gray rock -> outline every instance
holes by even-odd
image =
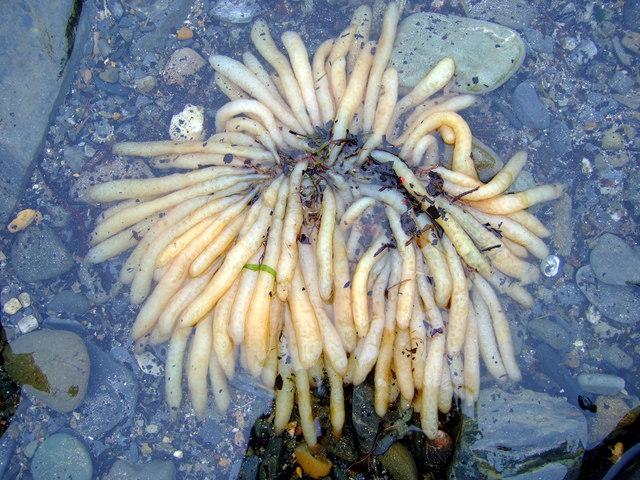
[[[92,364],[92,373],[85,401],[79,410],[81,416],[77,424],[77,431],[83,435],[98,438],[111,430],[121,422],[131,418],[137,402],[139,387],[131,371],[123,365],[115,361],[112,357],[90,343],[87,345]]]
[[[430,13],[418,13],[408,17],[401,22],[391,58],[390,65],[398,71],[400,84],[406,87],[413,87],[441,59],[446,56],[452,57],[456,63],[455,91],[470,93],[482,93],[490,91],[500,86],[517,71],[525,57],[525,45],[517,33],[505,27],[484,21]]]
[[[588,392],[603,395],[615,395],[625,388],[625,382],[623,378],[614,375],[606,374],[594,374],[582,373],[577,376],[578,383],[582,389]]]
[[[590,265],[596,278],[600,281],[612,285],[627,285],[631,284],[640,285],[640,255],[621,238],[609,233],[605,233],[599,237],[597,242],[590,254]]]
[[[544,479],[576,479],[587,441],[587,422],[581,411],[561,398],[525,389],[521,389],[514,393],[507,393],[498,388],[489,388],[481,391],[477,409],[477,418],[464,418],[459,444],[456,449],[451,479],[484,478],[520,478],[519,475],[529,475],[550,464],[562,465],[565,469],[555,468],[554,471],[564,471],[566,475],[548,476]],[[523,478],[537,478],[527,476]]]
[[[154,51],[157,46],[165,45],[165,42],[169,35],[178,30],[189,13],[191,7],[193,2],[190,0],[175,0],[168,2],[161,0],[144,0],[146,1],[135,0],[135,7],[146,15],[148,27],[154,27],[134,43],[130,49],[132,57],[143,57],[148,51]]]
[[[32,283],[60,276],[70,270],[75,264],[74,258],[53,230],[45,224],[40,225],[32,225],[18,234],[12,246],[9,258],[17,276],[25,282]]]
[[[489,20],[508,27],[522,29],[528,27],[537,12],[534,4],[526,0],[511,0],[508,2],[501,0],[480,0],[474,3],[469,2],[468,7],[471,15],[475,18],[480,18],[485,20]]]
[[[93,472],[93,467],[91,458],[83,443],[74,436],[63,433],[59,433],[51,436],[37,449],[31,464],[31,470],[34,480],[49,480],[54,479],[77,480],[91,480]]]
[[[568,346],[570,338],[567,330],[549,318],[544,317],[542,318],[537,318],[530,321],[527,327],[533,337],[544,342],[556,350],[563,351]]]
[[[604,348],[602,350],[603,359],[615,368],[623,370],[626,370],[631,368],[633,364],[633,358],[616,345],[612,345]]]
[[[251,22],[256,16],[260,14],[261,9],[256,0],[245,0],[241,1],[235,0],[217,0],[211,8],[210,13],[215,19],[224,22],[238,24]]]
[[[0,63],[2,69],[0,79],[0,148],[0,223],[6,223],[17,202],[35,161],[41,151],[49,121],[59,99],[59,91],[64,97],[71,74],[75,72],[76,59],[81,53],[81,48],[73,48],[73,56],[69,56],[75,43],[80,46],[86,41],[89,22],[94,16],[95,6],[93,2],[77,2],[73,0],[62,0],[55,2],[42,2],[38,0],[9,0],[0,2]]]
[[[637,286],[625,286],[609,285],[602,282],[598,281],[590,265],[585,265],[578,270],[576,274],[576,282],[581,291],[587,298],[603,315],[612,320],[625,324],[636,323],[640,320],[640,292]]]
[[[526,126],[537,129],[545,129],[549,127],[550,123],[550,115],[545,105],[540,100],[534,86],[527,82],[523,82],[517,86],[513,93],[512,102],[514,112],[519,120]]]
[[[353,388],[352,414],[352,419],[354,427],[360,441],[362,448],[367,451],[371,450],[375,444],[381,419],[375,412],[374,405],[374,395],[373,388],[367,383],[362,383],[358,385]]]
[[[82,314],[87,312],[90,307],[86,297],[81,293],[77,293],[71,290],[64,290],[53,296],[47,307],[47,310],[60,313],[77,314]]]
[[[60,330],[38,330],[19,337],[10,343],[11,351],[5,352],[6,369],[18,384],[22,385],[25,392],[39,399],[57,412],[68,412],[76,409],[84,400],[89,380],[90,362],[85,344],[81,337],[72,332]]]
[[[147,463],[139,465],[132,465],[123,460],[116,460],[103,480],[176,480],[176,469],[173,463],[168,460],[153,460]]]
[[[551,123],[551,127],[549,131],[549,137],[551,146],[556,153],[560,156],[572,150],[573,146],[572,147],[571,131],[568,125],[564,121],[558,120],[553,120]]]

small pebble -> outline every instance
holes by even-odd
[[[618,346],[614,344],[610,346],[603,349],[602,350],[603,359],[615,368],[623,370],[627,370],[631,368],[633,364],[633,359],[624,351]]]
[[[3,308],[4,312],[8,314],[8,315],[12,315],[18,312],[22,307],[22,305],[19,299],[14,297],[9,300],[4,304]]]
[[[177,35],[178,40],[187,40],[193,38],[193,32],[190,28],[186,27],[183,27],[178,30]]]
[[[31,298],[28,292],[23,292],[18,295],[18,298],[23,308],[29,307],[31,304]]]
[[[514,91],[512,100],[514,111],[519,120],[526,126],[537,129],[545,129],[549,127],[551,121],[549,112],[546,107],[541,101],[533,85],[527,82],[523,82],[517,86]]]
[[[27,333],[37,329],[39,327],[39,323],[37,319],[34,315],[25,315],[18,321],[17,326],[21,333]]]
[[[625,388],[625,380],[619,376],[608,374],[586,373],[582,373],[577,376],[578,383],[582,389],[588,392],[603,395],[615,395]]]

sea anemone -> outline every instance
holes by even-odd
[[[311,60],[299,35],[288,31],[281,36],[287,56],[276,45],[264,20],[255,21],[250,38],[268,67],[247,51],[241,61],[214,54],[209,60],[220,88],[231,100],[216,111],[216,133],[208,139],[117,143],[114,154],[147,157],[156,168],[181,171],[156,178],[117,180],[91,187],[90,195],[97,202],[119,202],[102,213],[93,232],[88,260],[99,263],[134,246],[121,272],[121,281],[130,285],[130,303],[142,305],[131,331],[135,340],[154,344],[169,341],[166,371],[166,401],[174,411],[180,407],[184,368],[194,411],[201,419],[205,414],[210,390],[217,408],[223,412],[231,402],[227,382],[235,374],[236,362],[276,392],[274,427],[280,433],[289,421],[296,398],[304,438],[311,447],[317,441],[310,384],[313,378],[329,378],[332,431],[339,436],[344,422],[344,384],[361,384],[373,372],[376,413],[382,417],[393,402],[420,410],[423,431],[430,439],[438,435],[438,411],[447,412],[454,394],[472,405],[478,395],[481,357],[490,373],[498,380],[521,378],[506,317],[496,293],[506,294],[528,308],[534,300],[523,286],[536,280],[539,270],[526,257],[547,257],[546,228],[526,210],[531,204],[559,197],[560,185],[547,185],[512,194],[505,193],[526,163],[526,154],[518,151],[489,183],[480,181],[471,157],[472,134],[458,111],[477,102],[474,96],[449,94],[446,89],[455,72],[454,60],[443,57],[413,90],[399,99],[397,72],[388,66],[400,13],[394,2],[386,9],[379,42],[369,41],[371,10],[360,6],[342,34],[321,44]]]

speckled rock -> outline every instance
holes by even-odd
[[[132,465],[123,460],[116,460],[103,480],[176,480],[176,469],[174,464],[168,460],[153,460],[147,463],[139,465]]]
[[[138,384],[132,372],[121,363],[115,360],[112,355],[104,352],[94,345],[88,342],[87,346],[92,364],[92,372],[85,400],[79,409],[80,417],[77,423],[77,430],[80,434],[95,438],[99,438],[125,420],[130,419],[137,403],[139,389]]]
[[[562,398],[521,388],[512,394],[497,388],[487,388],[480,391],[476,418],[465,417],[459,442],[453,463],[452,479],[482,478],[486,479],[513,478],[532,473],[543,467],[557,465],[556,474],[543,478],[561,480],[576,479],[587,442],[587,426],[586,419],[578,408],[568,403]]]
[[[484,21],[430,13],[418,13],[408,17],[401,22],[392,55],[390,65],[398,70],[400,84],[406,87],[415,85],[442,57],[451,56],[456,62],[455,92],[482,93],[490,91],[500,86],[518,70],[525,57],[525,47],[523,41],[516,32],[503,26]]]
[[[590,264],[597,279],[602,282],[612,285],[627,285],[631,284],[636,285],[640,285],[640,255],[636,251],[621,238],[613,234],[605,233],[599,237],[597,242],[590,254]]]
[[[217,0],[210,9],[210,14],[217,20],[224,22],[237,24],[250,22],[261,12],[261,8],[256,0]]]
[[[187,80],[191,76],[197,72],[207,64],[206,60],[199,54],[191,48],[182,48],[175,51],[168,60],[163,72],[163,76],[167,84],[174,84],[183,85]]]
[[[587,298],[603,315],[612,320],[626,324],[640,322],[640,293],[637,286],[627,286],[611,285],[598,281],[591,266],[587,265],[580,268],[576,274],[576,282],[581,291]]]
[[[23,386],[25,392],[39,399],[53,409],[60,412],[68,412],[77,408],[83,402],[87,389],[90,370],[90,361],[84,341],[76,333],[60,330],[38,330],[19,337],[10,344],[11,350],[4,352],[7,370],[17,383]]]
[[[38,225],[34,224],[19,233],[11,248],[10,261],[18,277],[25,282],[32,283],[56,277],[70,270],[75,264],[74,258],[55,232],[45,224]]]
[[[95,18],[95,4],[64,0],[53,2],[42,2],[38,0],[13,0],[0,2],[0,64],[2,68],[0,80],[0,155],[0,223],[5,223],[16,204],[34,163],[40,154],[49,123],[50,116],[54,110],[60,91],[64,97],[67,93],[66,86],[75,70],[82,48],[77,49],[70,55],[75,38],[79,46],[87,39],[89,23]]]
[[[75,480],[89,480],[93,478],[93,466],[91,458],[84,444],[74,436],[62,432],[51,436],[37,449],[31,464],[31,470],[34,480],[50,480],[54,479]]]
[[[529,127],[537,129],[545,129],[549,127],[551,120],[550,115],[546,107],[541,101],[534,86],[527,82],[521,82],[513,92],[512,101],[514,112],[522,124]]]

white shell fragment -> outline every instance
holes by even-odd
[[[164,375],[164,367],[157,358],[150,352],[143,352],[136,355],[136,359],[139,366],[142,371],[147,374],[154,376],[160,376]]]
[[[177,143],[183,143],[189,141],[198,141],[203,139],[204,135],[204,107],[187,104],[181,112],[173,116],[171,120],[169,130],[170,138]]]
[[[33,315],[25,315],[17,322],[17,326],[21,333],[27,333],[37,329],[39,325],[37,318]]]
[[[551,255],[544,259],[541,263],[540,267],[543,274],[544,275],[549,278],[554,277],[558,274],[561,263],[561,261],[559,257],[555,255]]]

